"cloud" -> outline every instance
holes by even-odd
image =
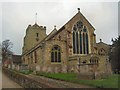
[[[118,35],[120,35],[120,2],[119,0],[118,7]]]
[[[2,4],[0,2],[0,42],[2,42]]]
[[[118,26],[117,22],[118,18],[118,9],[117,2],[88,2],[90,3],[84,2],[72,2],[60,1],[58,2],[40,2],[34,3],[36,2],[28,3],[2,3],[2,24],[3,36],[3,40],[8,39],[10,39],[12,43],[13,41],[14,46],[13,47],[13,51],[17,54],[21,54],[22,51],[23,39],[25,35],[26,29],[29,24],[32,24],[32,26],[35,22],[35,15],[36,11],[38,13],[37,18],[37,23],[42,26],[46,26],[47,28],[47,34],[51,32],[53,30],[54,26],[55,25],[56,25],[58,29],[62,26],[77,13],[77,9],[78,7],[82,10],[80,10],[82,13],[95,28],[96,30],[95,32],[97,36],[97,40],[98,42],[100,38],[102,38],[104,42],[110,44],[111,42],[111,38],[116,37],[118,32]]]

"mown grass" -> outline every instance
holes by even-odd
[[[10,70],[13,71],[15,73],[21,73],[27,75],[31,74],[33,71],[31,70],[19,70],[21,71],[15,70]]]
[[[33,71],[29,70],[20,70],[22,71],[18,71],[21,73],[27,75],[31,74]]]
[[[50,78],[56,79],[59,80],[67,81],[80,84],[84,84],[89,85],[94,87],[103,88],[119,88],[118,83],[118,78],[120,78],[120,75],[116,74],[114,74],[104,79],[94,80],[81,80],[77,78],[77,74],[73,73],[43,73],[37,72],[37,75],[44,76]]]

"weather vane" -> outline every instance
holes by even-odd
[[[35,15],[35,22],[37,25],[37,12]]]

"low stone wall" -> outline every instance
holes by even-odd
[[[17,72],[11,70],[7,68],[3,68],[3,71],[7,76],[20,85],[24,88],[52,88],[52,87],[44,83],[41,82],[43,81],[38,81],[33,79],[29,77],[26,76],[28,75],[21,74]]]

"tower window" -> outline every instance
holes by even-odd
[[[39,41],[39,33],[36,33],[36,41]]]
[[[39,33],[36,33],[36,37],[39,37]]]

